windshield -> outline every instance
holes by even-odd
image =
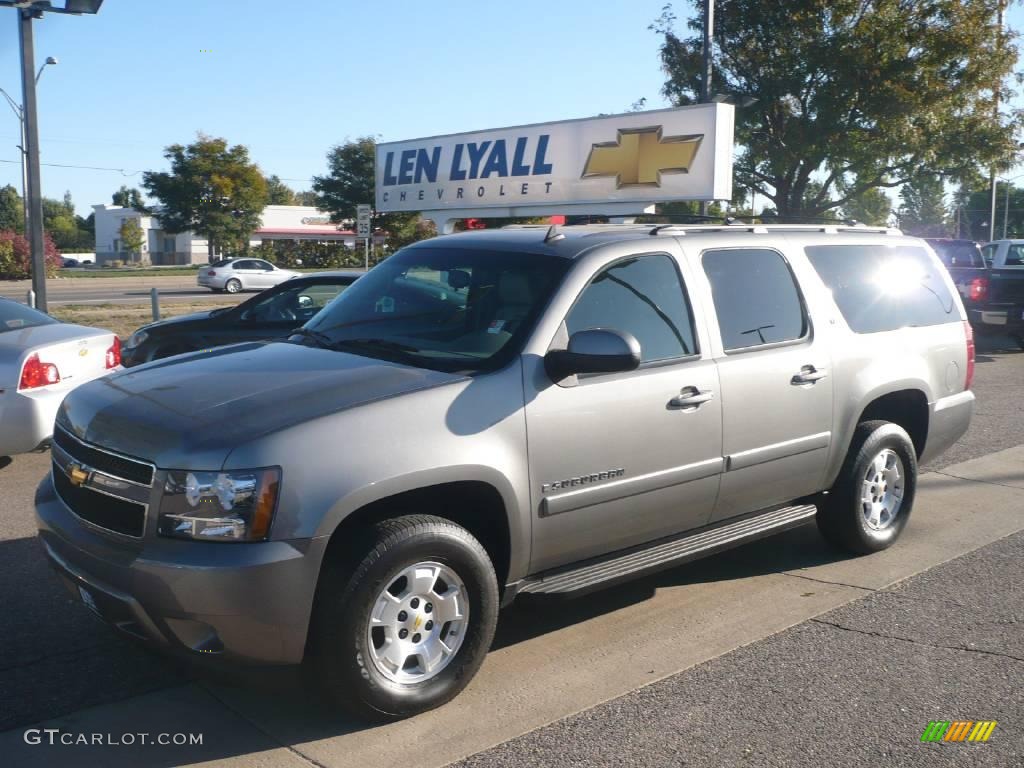
[[[948,267],[980,267],[984,266],[980,249],[977,244],[967,241],[940,241],[930,240],[929,242],[942,262]]]
[[[517,353],[568,265],[567,260],[531,254],[420,247],[402,250],[363,276],[305,326],[307,338],[330,348],[442,370],[455,371],[492,370],[502,366]]]
[[[0,300],[0,333],[30,327],[54,324],[58,322],[47,315],[29,307],[12,301]]]

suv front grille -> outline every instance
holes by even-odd
[[[92,448],[58,426],[54,431],[53,441],[73,458],[92,468],[107,474],[147,486],[153,483],[153,466]]]
[[[52,477],[57,493],[65,504],[78,517],[97,526],[132,537],[141,537],[144,533],[146,513],[145,505],[97,492],[88,488],[73,485],[61,468],[54,462]]]

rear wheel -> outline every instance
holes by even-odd
[[[360,717],[377,720],[407,717],[445,704],[468,684],[484,660],[495,631],[499,601],[496,574],[485,550],[469,532],[449,521],[431,516],[406,516],[373,524],[343,553],[324,564],[310,638],[310,661],[327,693],[340,705]]]
[[[916,491],[917,469],[916,453],[911,439],[904,429],[896,424],[884,421],[867,421],[858,426],[846,460],[835,485],[819,506],[817,521],[819,530],[830,543],[853,552],[864,554],[886,549],[896,541],[909,519]]]
[[[240,281],[236,278],[232,278],[227,281],[225,285],[225,289],[229,294],[233,294],[237,293],[242,290],[242,285]]]

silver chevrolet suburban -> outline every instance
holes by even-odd
[[[400,718],[440,705],[464,688],[486,657],[500,610],[520,593],[572,595],[684,562],[814,520],[827,541],[860,554],[889,548],[907,524],[913,506],[918,464],[932,459],[964,434],[972,414],[973,339],[958,293],[928,244],[893,230],[861,227],[608,225],[478,231],[428,240],[403,249],[375,268],[285,341],[241,344],[150,363],[80,387],[63,403],[54,432],[52,471],[36,492],[39,533],[46,555],[75,596],[121,632],[185,654],[274,664],[305,662],[338,701],[365,718]]]

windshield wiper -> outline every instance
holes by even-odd
[[[415,354],[421,352],[420,348],[407,344],[386,339],[374,338],[357,338],[353,339],[344,339],[333,342],[332,346],[336,349],[341,349],[345,347],[369,347],[389,351],[408,353]]]
[[[327,349],[332,349],[334,345],[334,341],[330,337],[323,333],[303,327],[296,329],[292,334],[290,338],[297,336],[312,340],[319,347]]]

